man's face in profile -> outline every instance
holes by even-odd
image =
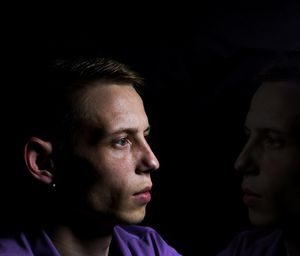
[[[80,128],[74,132],[74,146],[71,150],[70,157],[65,159],[66,163],[61,171],[63,178],[60,183],[64,183],[63,192],[60,199],[63,200],[65,208],[71,209],[73,215],[87,216],[94,228],[96,223],[109,226],[118,223],[135,224],[140,222],[144,219],[147,205],[151,199],[151,192],[152,182],[150,173],[159,168],[159,163],[146,140],[150,130],[142,99],[131,84],[114,84],[104,85],[100,82],[95,82],[95,84],[84,91],[79,93],[71,98],[73,106],[76,106],[79,118]]]
[[[299,140],[300,104],[300,83],[291,81],[269,81],[262,84],[253,97],[249,111],[246,118],[245,127],[246,133],[249,137],[247,142],[235,163],[235,168],[242,173],[243,177],[242,186],[244,193],[243,201],[248,208],[250,221],[255,225],[260,226],[268,226],[276,224],[285,224],[293,219],[300,218],[300,144]]]

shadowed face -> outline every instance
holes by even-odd
[[[159,168],[159,163],[146,140],[150,130],[148,121],[141,98],[132,86],[126,85],[107,85],[98,84],[89,88],[81,95],[72,101],[77,111],[81,112],[81,121],[80,130],[76,132],[75,141],[68,167],[69,182],[74,184],[67,186],[71,189],[67,193],[75,211],[94,218],[106,216],[108,222],[119,223],[137,223],[143,220],[147,203],[150,201],[152,184],[150,172]]]
[[[299,139],[300,125],[300,85],[292,81],[279,81],[277,82],[264,82],[254,95],[245,123],[245,127],[246,133],[249,137],[247,142],[235,163],[235,168],[242,173],[243,177],[242,188],[244,192],[244,202],[248,208],[250,220],[254,225],[261,226],[267,226],[277,224],[286,224],[293,219],[300,218],[300,143]]]

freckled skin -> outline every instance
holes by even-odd
[[[81,164],[86,167],[79,170],[79,177],[84,177],[85,173],[91,176],[91,181],[80,196],[83,200],[84,210],[79,201],[77,210],[95,219],[99,216],[98,224],[103,220],[103,216],[109,216],[109,219],[104,219],[106,223],[110,223],[111,227],[115,224],[124,223],[135,224],[141,222],[144,218],[147,204],[137,200],[134,194],[147,187],[151,187],[152,183],[150,173],[159,168],[159,163],[156,157],[152,151],[146,139],[149,132],[149,125],[147,116],[145,112],[142,100],[138,94],[132,86],[122,85],[110,85],[108,86],[99,84],[86,90],[82,96],[80,94],[81,100],[74,101],[77,105],[77,109],[83,108],[86,117],[84,121],[83,128],[76,136],[76,140],[74,152],[74,161]],[[93,140],[94,134],[97,129],[101,132],[101,136]],[[76,199],[74,205],[76,212]],[[72,196],[72,192],[68,195]]]

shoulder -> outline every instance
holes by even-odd
[[[0,256],[29,256],[38,255],[42,254],[46,256],[55,256],[59,255],[48,237],[44,231],[40,230],[31,232],[26,231],[10,233],[0,234]]]
[[[145,226],[133,225],[129,225],[127,226],[116,226],[114,230],[114,238],[117,244],[122,251],[127,251],[131,253],[135,253],[134,255],[150,255],[180,256],[180,254],[172,247],[167,243],[157,231],[150,227]],[[129,254],[127,255],[131,255],[133,254]]]
[[[9,233],[1,234],[0,239],[0,255],[22,255],[26,256],[28,255],[32,255],[32,252],[31,247],[29,241],[25,233],[21,232],[17,233]]]
[[[242,232],[235,236],[229,244],[227,248],[218,254],[216,256],[229,256],[245,255],[243,256],[252,255],[258,256],[267,255],[274,255],[281,249],[282,235],[281,231],[277,230],[248,230]]]

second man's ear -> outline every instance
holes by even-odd
[[[25,145],[24,150],[24,158],[27,169],[34,178],[44,183],[49,184],[53,182],[53,171],[54,165],[53,167],[52,150],[52,146],[51,142],[46,141],[36,137],[31,137]]]

